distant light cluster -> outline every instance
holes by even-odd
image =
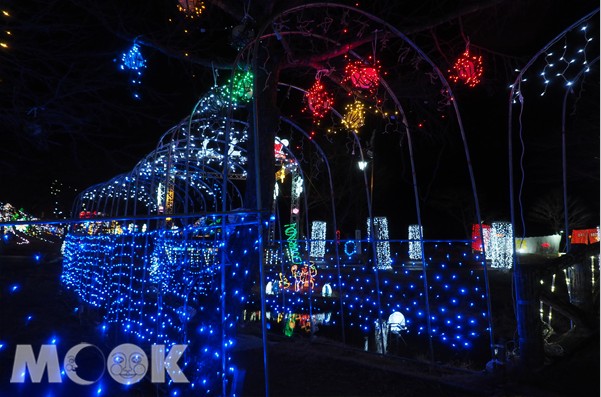
[[[199,17],[203,13],[206,8],[204,1],[200,0],[179,0],[177,7],[180,12],[184,13],[186,17],[190,18],[194,18]]]

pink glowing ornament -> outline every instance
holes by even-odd
[[[307,103],[307,107],[303,110],[309,109],[312,113],[314,119],[319,120],[323,118],[332,107],[334,103],[333,97],[331,93],[327,92],[324,86],[320,80],[316,80],[314,84],[305,94],[305,98]]]
[[[379,85],[380,76],[379,65],[378,61],[371,64],[368,64],[360,60],[354,60],[347,63],[342,81],[344,83],[350,83],[353,88],[367,91],[374,95]]]
[[[448,71],[450,80],[456,83],[460,80],[469,87],[474,87],[480,83],[483,72],[482,60],[482,56],[472,55],[469,53],[469,44],[465,51],[455,62],[451,70]]]

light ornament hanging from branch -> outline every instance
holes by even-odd
[[[465,52],[458,57],[449,73],[449,79],[456,83],[460,80],[469,87],[474,87],[480,83],[483,73],[482,56],[478,55],[471,55],[469,49],[469,44],[468,42]]]
[[[305,94],[307,105],[303,110],[304,112],[308,108],[312,113],[314,121],[318,122],[320,120],[329,112],[333,105],[334,101],[332,94],[326,91],[324,86],[318,78],[313,85]]]
[[[146,62],[140,51],[139,47],[135,42],[128,52],[123,53],[121,58],[122,62],[120,66],[122,70],[128,69],[129,70],[140,70],[146,67]]]
[[[253,93],[253,84],[254,76],[251,71],[237,71],[234,75],[223,87],[223,91],[227,97],[229,97],[233,105],[237,105],[240,103],[247,103],[252,99]]]
[[[129,71],[131,75],[130,82],[132,85],[134,87],[141,85],[141,80],[143,71],[146,67],[146,61],[142,54],[138,45],[134,43],[128,52],[123,53],[121,58],[121,62],[119,66],[120,70]],[[133,96],[138,99],[141,97],[135,88],[134,88],[133,92]]]
[[[354,102],[346,105],[345,108],[345,113],[342,119],[342,123],[344,127],[358,134],[359,127],[360,129],[365,123],[365,106],[360,100],[355,100]]]
[[[371,95],[375,94],[379,85],[380,77],[380,66],[378,61],[373,62],[373,65],[368,64],[360,60],[348,61],[345,68],[344,75],[342,82],[351,84],[353,88],[368,91]]]
[[[200,16],[206,8],[204,1],[198,0],[179,0],[177,7],[179,11],[184,13],[186,17],[190,18],[194,18]]]

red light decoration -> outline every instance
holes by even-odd
[[[474,87],[480,83],[483,72],[482,60],[482,56],[470,55],[469,48],[454,62],[452,70],[449,70],[449,79],[456,83],[460,80],[470,87]]]
[[[360,60],[349,61],[345,68],[343,82],[344,83],[350,83],[354,88],[368,91],[372,94],[374,94],[379,85],[380,72],[379,71],[380,67],[378,62],[376,62],[372,65],[367,64]]]
[[[477,224],[472,224],[472,251],[482,252],[483,248],[483,245],[485,241],[490,239],[490,234],[492,229],[490,225],[482,224],[482,229],[484,237],[480,235],[480,226]],[[484,247],[487,248],[489,247]]]
[[[79,218],[82,219],[88,219],[96,217],[100,214],[96,212],[98,211],[81,211],[79,215]]]
[[[307,107],[312,113],[315,120],[322,119],[332,107],[334,103],[333,97],[330,93],[326,91],[324,85],[317,79],[314,84],[305,94],[305,98],[307,102]],[[303,109],[304,112],[307,108]]]

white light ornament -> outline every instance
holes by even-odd
[[[158,210],[161,214],[164,210],[164,205],[163,205],[165,198],[165,190],[163,185],[160,181],[157,188],[157,198]]]
[[[486,227],[488,228],[483,228],[482,233],[483,231],[483,240],[485,252],[485,259],[492,259],[491,237],[493,232],[493,231],[492,227]]]
[[[499,269],[511,269],[513,262],[513,229],[511,223],[507,222],[493,222],[491,225],[491,238],[490,242],[491,260],[491,267]]]
[[[420,229],[419,225],[409,225],[408,230],[409,249],[408,253],[411,260],[421,260],[422,258],[421,240],[423,239],[423,229],[424,228]]]
[[[323,260],[325,255],[326,224],[326,222],[322,221],[313,221],[311,228],[311,234],[310,257],[311,257],[317,260]]]
[[[587,58],[587,48],[589,44],[593,39],[587,35],[587,26],[585,25],[565,33],[563,37],[563,45],[560,49],[558,46],[552,46],[545,51],[544,56],[545,65],[540,73],[541,79],[543,80],[544,88],[540,95],[545,96],[549,85],[555,79],[563,82],[564,86],[568,87],[572,86],[574,76],[584,69],[585,72],[589,72],[589,62]]]
[[[381,270],[387,270],[392,268],[391,266],[392,262],[390,249],[389,234],[388,222],[386,217],[374,217],[373,221],[374,227],[374,234],[376,242],[377,268]],[[371,240],[371,222],[369,217],[367,223],[367,233],[368,241]]]
[[[301,174],[297,174],[293,176],[292,185],[292,194],[294,199],[299,199],[303,191],[303,178],[299,175]]]

